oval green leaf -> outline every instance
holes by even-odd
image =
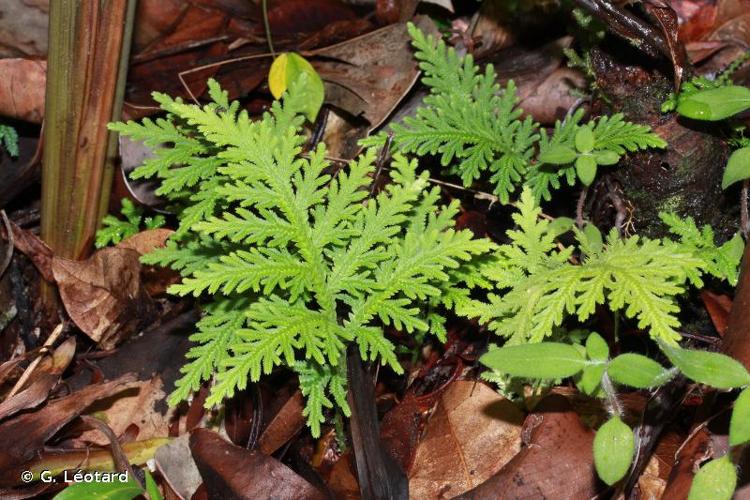
[[[78,500],[86,498],[92,498],[104,500],[130,500],[142,494],[144,490],[132,477],[125,482],[116,481],[112,482],[79,482],[71,484],[55,496],[53,500]]]
[[[612,485],[624,477],[631,465],[635,449],[635,443],[633,431],[620,418],[615,416],[605,423],[598,431],[594,440],[594,459],[596,470],[600,478],[608,485]]]
[[[729,437],[729,442],[730,446],[736,446],[750,442],[750,388],[742,391],[735,402],[730,422]]]
[[[551,342],[533,344],[507,346],[491,350],[480,358],[480,362],[497,371],[519,377],[541,379],[552,379],[569,377],[581,371],[587,365],[584,357],[573,345]]]
[[[597,332],[592,332],[588,337],[586,343],[586,352],[589,359],[595,360],[606,361],[609,357],[609,348],[607,343]]]
[[[722,354],[696,350],[683,349],[660,341],[661,348],[671,362],[686,376],[694,381],[720,389],[728,389],[742,387],[750,384],[750,375],[743,365],[732,358]]]
[[[539,156],[539,160],[541,164],[564,165],[572,163],[577,158],[577,153],[570,147],[562,145],[552,145],[542,151]]]
[[[603,364],[593,364],[585,366],[577,383],[578,388],[585,394],[589,396],[596,397],[599,395],[601,382],[602,377],[606,368],[606,364],[602,363]]]
[[[602,151],[595,153],[595,159],[597,164],[606,166],[611,165],[618,163],[620,159],[620,155],[613,151]]]
[[[737,150],[732,153],[725,169],[722,181],[722,190],[737,182],[750,178],[750,147],[746,147]]]
[[[293,82],[305,75],[307,80],[303,82],[303,89],[305,96],[305,108],[303,112],[310,122],[314,122],[323,103],[325,90],[323,82],[319,75],[308,61],[298,54],[290,52],[280,54],[273,62],[270,69],[268,79],[269,88],[276,99],[280,98]]]
[[[554,238],[569,231],[573,229],[575,222],[573,219],[566,217],[558,217],[553,220],[549,223],[547,230],[548,234],[551,234]]]
[[[750,88],[739,86],[726,86],[697,92],[679,99],[677,107],[678,113],[688,118],[700,120],[716,121],[725,119],[750,108]]]
[[[575,142],[576,148],[579,152],[583,153],[587,153],[591,152],[594,148],[595,142],[593,131],[588,127],[584,125],[577,133],[575,137]]]
[[[597,163],[593,156],[586,154],[587,155],[582,155],[577,158],[575,164],[578,177],[584,185],[589,186],[593,181],[597,172]]]
[[[607,371],[611,379],[617,383],[627,385],[632,387],[645,389],[655,387],[663,384],[671,378],[671,373],[657,362],[645,356],[632,353],[627,353],[618,356],[610,362]]]
[[[730,500],[736,487],[737,479],[736,468],[725,454],[724,457],[710,461],[700,469],[695,476],[689,493],[688,500]]]

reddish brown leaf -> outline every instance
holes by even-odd
[[[270,498],[320,499],[327,498],[320,491],[290,469],[273,458],[256,451],[252,451],[233,445],[215,433],[204,429],[197,429],[191,433],[190,446],[194,458],[205,484],[209,498],[228,498],[247,499]]]
[[[481,484],[502,468],[520,450],[523,413],[515,404],[505,399],[483,383],[470,381],[456,381],[449,386],[441,396],[435,410],[426,426],[424,436],[418,446],[415,459],[409,474],[409,491],[412,498],[433,498],[457,496]]]
[[[348,500],[358,500],[361,496],[352,457],[351,452],[347,450],[334,465],[330,473],[327,483],[329,487],[337,499]]]
[[[152,321],[155,313],[154,305],[141,283],[140,273],[139,252],[126,248],[106,248],[97,252],[87,260],[75,261],[54,257],[52,261],[53,276],[58,285],[61,298],[69,315],[79,328],[96,342],[104,349],[113,348],[119,341],[133,333],[140,327]]]
[[[68,396],[48,402],[43,408],[35,412],[23,414],[0,424],[0,442],[4,443],[0,451],[0,486],[10,486],[19,482],[18,469],[21,464],[35,457],[47,441],[69,422],[97,400],[125,390],[133,386],[134,376],[125,376],[110,382],[89,386]]]
[[[318,31],[324,28],[329,24],[338,21],[355,19],[356,15],[348,6],[336,0],[279,0],[269,2],[268,17],[272,35],[295,35],[299,33],[309,33]],[[256,31],[260,34],[263,30],[262,25]]]
[[[369,130],[375,129],[382,123],[413,85],[418,77],[418,70],[410,49],[410,40],[405,24],[395,24],[339,44],[314,51],[315,55],[325,59],[314,60],[313,64],[326,83],[326,100],[355,116],[362,115],[370,124]],[[434,33],[436,28],[433,22],[424,16],[416,20],[417,25],[425,32]]]
[[[723,336],[728,325],[728,318],[732,304],[732,300],[729,296],[721,294],[716,294],[706,289],[700,291],[700,296],[719,335]]]
[[[661,29],[673,66],[675,91],[679,91],[686,62],[686,55],[685,48],[682,42],[679,38],[679,24],[677,14],[668,2],[664,0],[653,1],[644,3],[645,10],[656,20],[657,24]]]
[[[592,498],[597,494],[596,479],[593,463],[593,447],[594,431],[584,425],[565,397],[552,394],[544,399],[524,423],[524,439],[526,446],[496,474],[478,487],[458,498],[477,499],[524,498]]]
[[[11,226],[13,233],[15,248],[27,256],[32,262],[44,279],[48,282],[54,282],[54,278],[52,270],[53,251],[41,239],[32,233],[21,228],[11,222]]]
[[[419,398],[410,390],[398,405],[386,413],[381,422],[381,439],[386,450],[399,464],[403,470],[410,470],[414,460],[417,447],[428,412],[433,406],[438,397],[439,393],[430,398]]]
[[[0,80],[0,115],[6,116],[35,123],[41,123],[44,115],[44,106],[46,75],[46,61],[26,59],[0,59],[0,74],[4,76]]]
[[[710,432],[704,427],[702,427],[688,437],[687,441],[681,445],[675,459],[675,464],[670,474],[668,482],[662,498],[669,499],[686,499],[691,486],[693,478],[699,464],[712,456]]]
[[[35,380],[29,387],[10,398],[3,401],[0,405],[0,421],[17,413],[22,410],[38,406],[46,400],[50,390],[57,384],[58,376],[48,374],[44,374]]]
[[[302,412],[304,404],[302,393],[298,390],[289,398],[267,426],[261,435],[259,442],[259,448],[261,452],[269,455],[275,452],[301,430],[304,426],[305,421]]]
[[[729,315],[728,324],[723,340],[723,351],[741,362],[746,368],[750,369],[750,314],[747,313],[750,309],[750,244],[746,245],[742,263],[741,272],[732,307]]]

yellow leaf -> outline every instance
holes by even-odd
[[[279,99],[288,88],[290,84],[299,78],[303,73],[308,77],[304,89],[307,96],[307,106],[304,113],[313,123],[324,101],[324,86],[322,80],[311,64],[303,57],[295,53],[281,53],[273,62],[269,72],[268,82],[270,91],[275,98]]]
[[[288,53],[282,53],[274,60],[270,69],[268,78],[269,88],[274,98],[279,99],[286,90],[287,86],[287,73]]]

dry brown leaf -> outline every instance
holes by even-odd
[[[247,499],[270,498],[320,499],[327,498],[318,489],[277,460],[264,454],[235,446],[215,433],[204,429],[197,429],[191,433],[190,446],[194,458],[205,484],[209,498],[226,498]]]
[[[154,458],[157,468],[172,490],[182,498],[191,498],[202,483],[202,479],[191,453],[189,445],[190,434],[184,434],[157,450]]]
[[[135,251],[142,255],[150,252],[157,248],[161,248],[165,245],[167,240],[174,232],[173,230],[164,228],[158,228],[140,232],[120,242],[116,247],[124,249],[130,249]]]
[[[35,412],[22,414],[0,424],[0,440],[3,444],[0,454],[0,486],[12,486],[20,481],[18,473],[24,463],[34,458],[42,449],[47,441],[69,422],[80,414],[95,401],[125,390],[131,387],[134,379],[131,374],[113,381],[89,386],[68,396],[48,402],[43,408]]]
[[[593,462],[593,447],[594,431],[584,425],[576,412],[564,396],[553,394],[543,399],[536,408],[536,412],[528,416],[524,423],[523,432],[525,447],[495,475],[475,489],[459,497],[468,499],[531,498],[593,498],[597,492],[597,485]]]
[[[22,410],[32,408],[38,406],[46,400],[50,390],[57,384],[58,378],[56,375],[44,374],[39,377],[27,388],[2,402],[0,405],[0,421],[15,414]]]
[[[49,0],[3,0],[0,4],[0,58],[11,57],[43,56],[47,53],[48,30],[48,16]]]
[[[41,123],[44,115],[44,108],[46,73],[46,61],[41,60],[21,59],[0,59],[0,103],[0,115],[14,118],[35,123]]]
[[[267,426],[261,435],[258,442],[260,451],[265,454],[270,455],[280,448],[304,427],[305,420],[302,414],[304,403],[301,392],[298,389],[286,402]]]
[[[41,239],[32,233],[23,229],[11,222],[15,248],[27,256],[46,282],[54,282],[54,277],[52,271],[52,264],[53,252]]]
[[[174,414],[174,408],[170,407],[169,411],[162,413],[156,409],[156,405],[163,406],[166,397],[161,377],[157,375],[150,380],[140,381],[137,386],[139,391],[130,391],[126,394],[100,400],[91,406],[86,413],[102,416],[114,433],[120,437],[132,423],[138,426],[137,439],[142,440],[167,437],[169,433],[169,426],[170,420]],[[78,440],[103,446],[108,445],[109,440],[98,431],[94,429],[84,432]]]
[[[484,383],[469,381],[456,381],[449,386],[438,401],[437,406],[425,428],[425,434],[418,446],[413,465],[409,473],[409,489],[411,497],[425,500],[459,495],[481,484],[502,468],[519,451],[521,443],[521,429],[524,415],[516,405],[498,394]]]
[[[53,256],[52,265],[53,275],[58,285],[61,298],[69,315],[79,328],[104,349],[111,349],[120,341],[136,331],[139,327],[152,321],[155,314],[154,304],[141,283],[139,253],[135,250],[114,247],[102,249],[86,260],[77,262]]]
[[[415,83],[419,73],[410,48],[410,40],[405,23],[392,25],[342,43],[310,52],[325,60],[314,60],[313,64],[325,82],[326,86],[326,101],[345,110],[356,117],[360,115],[370,122],[369,131],[380,126]],[[429,18],[420,17],[414,20],[418,27],[428,33],[435,33],[436,27]]]

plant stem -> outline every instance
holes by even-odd
[[[274,59],[276,58],[275,50],[274,50],[271,33],[269,19],[268,17],[267,0],[262,0],[262,10],[265,32],[268,45],[269,51]]]
[[[606,395],[606,404],[611,415],[621,417],[623,414],[623,409],[617,397],[616,391],[606,371],[605,371],[601,380],[601,386]]]
[[[579,229],[583,228],[584,223],[583,212],[589,186],[585,186],[581,191],[577,204],[576,209],[576,224]]]

